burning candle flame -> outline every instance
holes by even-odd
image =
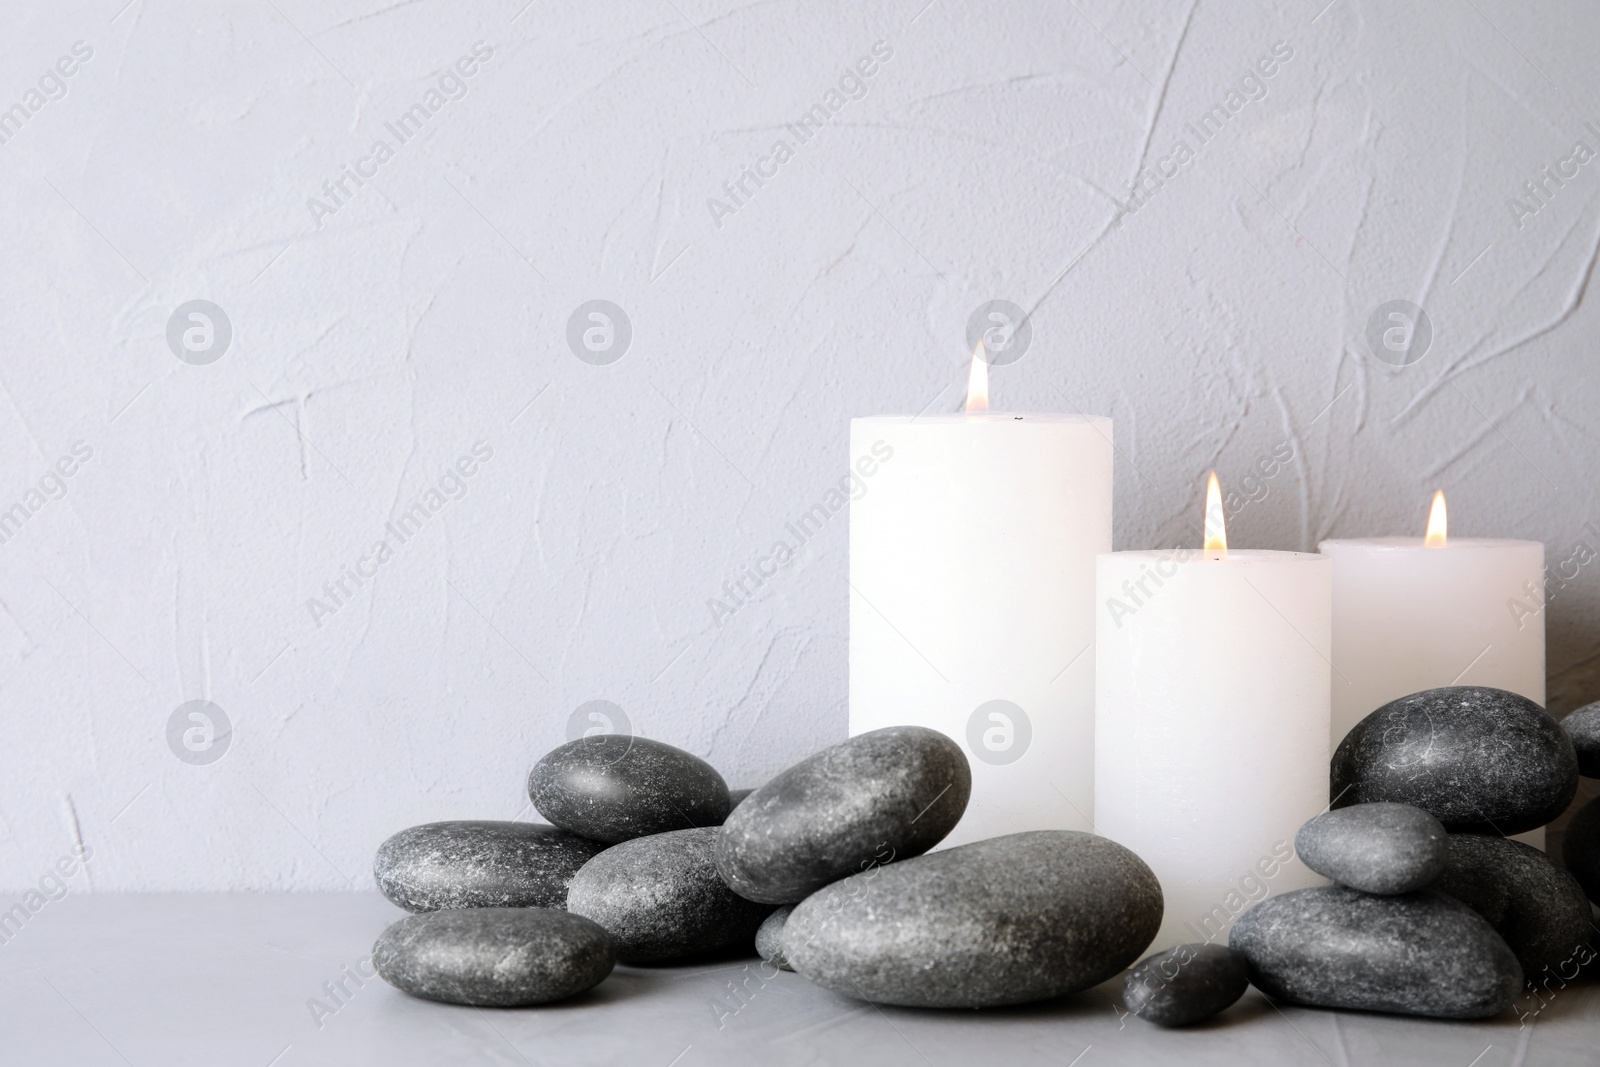
[[[989,411],[987,362],[985,358],[985,347],[980,339],[973,352],[969,376],[967,399],[965,409],[967,413]]]
[[[1204,524],[1204,550],[1225,553],[1227,549],[1225,525],[1219,482],[1214,470],[1210,475],[1207,488]]]
[[[1425,548],[1445,548],[1447,543],[1447,512],[1445,498],[1442,490],[1437,490],[1433,496],[1425,540]]]

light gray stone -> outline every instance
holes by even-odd
[[[610,843],[676,830],[720,825],[731,809],[727,785],[719,773],[698,757],[664,743],[627,735],[612,734],[581,738],[554,749],[536,764],[529,776],[528,791],[535,808],[555,826],[587,838]]]
[[[1486,920],[1456,899],[1430,889],[1398,896],[1369,895],[1337,885],[1293,891],[1263,901],[1242,914],[1230,933],[1229,945],[1247,958],[1252,983],[1273,999],[1315,1007],[1375,1011],[1453,1019],[1491,1018],[1508,1008],[1522,987],[1522,971],[1512,950]]]
[[[1042,1000],[1081,990],[1108,979],[1135,961],[1159,930],[1163,907],[1160,885],[1146,864],[1129,850],[1105,838],[1072,831],[1033,831],[988,839],[858,873],[817,891],[794,908],[783,929],[783,948],[792,969],[824,988],[879,1004],[942,1008],[980,1008]]]
[[[601,924],[615,938],[618,958],[627,963],[656,963],[736,950],[752,951],[755,932],[773,908],[740,897],[726,886],[715,870],[712,855],[718,827],[668,832],[634,839],[615,845],[590,860],[573,879],[568,890],[568,910]]]
[[[387,982],[407,993],[432,1000],[483,1007],[516,1007],[556,1002],[593,988],[612,972],[616,959],[611,937],[595,923],[560,910],[535,908],[473,908],[441,910],[411,915],[391,925],[377,938],[372,957],[373,966]]]
[[[1225,945],[1206,943],[1190,943],[1153,955],[1139,962],[1128,974],[1124,983],[1125,1009],[1145,1020],[1166,1027],[1190,1025],[1215,1016],[1239,1000],[1248,987],[1248,966],[1242,955]]]
[[[1407,804],[1376,802],[1325,812],[1303,825],[1295,839],[1296,854],[1310,869],[1348,887],[1375,894],[1388,895],[1408,892],[1425,887],[1443,872],[1449,855],[1446,830],[1436,818],[1419,808]]]
[[[731,888],[749,899],[775,904],[798,902],[815,890],[849,874],[926,852],[950,833],[963,814],[971,791],[971,772],[962,748],[940,732],[906,725],[867,732],[815,754],[795,764],[752,793],[726,820],[716,851],[717,869]]]
[[[586,861],[606,847],[603,843],[591,841],[545,825],[498,821],[453,821],[427,824],[400,831],[385,841],[377,851],[373,871],[379,888],[389,900],[408,911],[419,912],[453,908],[496,907],[565,907],[567,884]]]

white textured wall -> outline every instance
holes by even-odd
[[[1033,310],[1033,348],[995,373],[996,407],[1103,412],[1116,418],[1119,547],[1172,544],[1189,537],[1206,468],[1237,480],[1286,441],[1295,457],[1234,520],[1237,545],[1309,549],[1323,536],[1419,531],[1430,489],[1446,488],[1457,533],[1540,537],[1559,561],[1581,540],[1600,548],[1596,350],[1597,160],[1520,220],[1509,199],[1580,140],[1600,150],[1596,12],[1585,2],[1253,2],[801,3],[658,0],[637,3],[411,2],[16,0],[0,37],[0,108],[40,103],[0,151],[0,510],[20,502],[78,442],[93,452],[0,548],[0,888],[27,887],[82,838],[94,889],[365,886],[375,844],[414,821],[519,813],[525,773],[585,700],[612,699],[645,734],[706,754],[736,784],[751,784],[846,730],[846,519],[842,514],[720,627],[706,604],[843,473],[851,415],[956,408],[962,391],[968,314],[997,297]],[[1549,606],[1552,707],[1600,696],[1600,568],[1588,568]],[[479,441],[493,456],[337,610],[314,620],[307,605]],[[321,193],[480,40],[493,55],[343,204]],[[1424,359],[1397,371],[1367,352],[1366,319],[1391,298],[1424,304],[1435,333]],[[165,739],[172,710],[196,698],[219,704],[237,727],[225,757],[205,767],[180,762]],[[591,298],[619,303],[634,327],[631,348],[610,366],[581,362],[565,343],[568,315]],[[223,358],[203,367],[175,359],[165,333],[174,308],[196,298],[221,306],[234,332]],[[786,131],[880,41],[893,54],[809,141]],[[1186,130],[1280,42],[1293,52],[1204,146]],[[1116,201],[1183,138],[1195,155],[1119,225]],[[785,138],[794,151],[738,206],[721,189]],[[79,40],[93,51],[52,99],[26,95]]]

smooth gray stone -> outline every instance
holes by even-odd
[[[616,959],[611,937],[595,923],[564,911],[538,908],[474,908],[441,910],[408,916],[389,926],[376,941],[371,963],[386,982],[412,995],[438,1001],[484,1007],[517,1007],[563,1000],[594,987],[612,972]]]
[[[552,750],[535,765],[529,777],[528,791],[535,808],[555,826],[587,838],[610,843],[676,830],[720,825],[730,810],[729,791],[720,773],[694,755],[660,742],[632,736],[612,734],[581,738]]]
[[[790,914],[793,910],[794,905],[785,905],[776,909],[762,923],[755,934],[755,948],[761,958],[783,970],[793,971],[786,957],[782,938],[785,925]]]
[[[1344,886],[1384,896],[1408,892],[1428,886],[1444,869],[1449,856],[1446,830],[1436,818],[1419,808],[1407,804],[1376,802],[1325,812],[1304,824],[1295,837],[1295,851],[1308,868]]]
[[[411,827],[388,838],[377,851],[373,870],[379,888],[389,900],[408,911],[421,912],[450,908],[519,907],[564,908],[568,882],[587,860],[607,846],[545,825],[497,821],[447,821]]]
[[[1159,930],[1164,905],[1159,883],[1147,865],[1129,850],[1105,838],[1073,831],[1032,831],[987,839],[855,874],[816,892],[795,907],[783,929],[784,950],[792,969],[822,987],[877,1004],[940,1008],[976,1008],[1025,1003],[1079,991],[1110,978],[1136,960]]]
[[[1375,896],[1336,885],[1294,891],[1268,898],[1245,912],[1233,926],[1228,943],[1248,959],[1252,983],[1271,998],[1314,1007],[1376,1011],[1451,1019],[1487,1019],[1507,1009],[1522,988],[1522,971],[1513,952],[1485,919],[1459,901],[1430,889],[1399,896]]]
[[[1568,823],[1563,844],[1563,861],[1567,869],[1576,879],[1590,901],[1600,905],[1600,798],[1595,798],[1583,805]]]
[[[664,962],[737,949],[751,951],[755,932],[773,908],[739,897],[721,881],[711,856],[720,829],[713,827],[668,832],[622,842],[597,855],[580,870],[569,885],[568,910],[601,924],[616,940],[618,959],[630,963]]]
[[[1580,775],[1600,779],[1600,702],[1594,702],[1575,710],[1562,719],[1560,723],[1564,731],[1572,742],[1578,759]]]
[[[754,788],[743,788],[739,789],[730,790],[730,811],[737,808],[746,798],[754,792]]]
[[[1518,841],[1487,836],[1460,834],[1449,836],[1449,864],[1433,888],[1462,901],[1482,916],[1494,927],[1516,954],[1529,981],[1536,981],[1548,967],[1553,973],[1586,953],[1584,949],[1595,932],[1590,926],[1590,905],[1577,879],[1538,850]]]
[[[716,867],[730,887],[747,898],[774,904],[793,903],[841,877],[925,852],[950,833],[963,814],[971,791],[971,771],[962,748],[944,734],[923,727],[903,726],[870,731],[818,752],[785,770],[748,797],[727,819],[717,845]]]
[[[1124,983],[1124,1001],[1128,1011],[1152,1023],[1169,1027],[1189,1025],[1209,1018],[1225,1010],[1240,999],[1248,987],[1248,966],[1242,955],[1225,945],[1206,943],[1190,943],[1152,955],[1139,962],[1129,973]]]
[[[1546,825],[1571,803],[1578,785],[1577,759],[1572,743],[1556,721],[1534,702],[1510,692],[1484,687],[1459,686],[1433,689],[1403,697],[1381,707],[1359,722],[1338,746],[1331,763],[1331,794],[1334,809],[1383,800],[1411,804],[1432,813],[1449,831],[1511,835]]]

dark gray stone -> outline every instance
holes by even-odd
[[[1456,899],[1429,889],[1398,896],[1375,896],[1335,885],[1289,892],[1263,901],[1242,914],[1230,933],[1229,944],[1248,959],[1252,983],[1271,998],[1314,1007],[1376,1011],[1451,1019],[1490,1018],[1510,1006],[1522,987],[1522,971],[1512,950],[1482,917]]]
[[[1331,763],[1331,795],[1334,809],[1381,801],[1412,804],[1433,814],[1449,831],[1511,835],[1549,823],[1571,803],[1578,784],[1577,758],[1572,744],[1555,720],[1531,700],[1509,692],[1485,687],[1458,686],[1433,689],[1403,697],[1384,705],[1359,722],[1338,746]]]
[[[1516,954],[1529,981],[1535,980],[1548,968],[1555,972],[1578,957],[1588,955],[1586,948],[1592,936],[1589,902],[1575,877],[1552,862],[1544,853],[1519,841],[1486,836],[1459,834],[1449,836],[1449,864],[1433,888],[1464,902],[1494,927]]]
[[[1073,831],[1033,831],[987,839],[855,874],[814,893],[794,908],[783,930],[784,952],[793,970],[826,989],[880,1004],[940,1008],[981,1008],[1042,1000],[1084,989],[1110,978],[1135,961],[1159,930],[1163,908],[1160,885],[1149,867],[1129,850],[1105,838]]]
[[[605,844],[581,838],[550,826],[515,822],[489,821],[450,821],[412,827],[390,836],[378,849],[373,869],[378,886],[387,898],[407,911],[420,912],[449,908],[520,907],[564,908],[568,883],[587,860],[605,848]]]
[[[1329,811],[1310,820],[1296,833],[1295,851],[1308,868],[1349,888],[1388,896],[1427,887],[1444,869],[1448,858],[1447,832],[1439,821],[1424,810],[1407,804],[1375,802]]]
[[[1563,861],[1567,869],[1576,879],[1590,901],[1600,905],[1600,798],[1594,798],[1581,807],[1567,825],[1563,845]]]
[[[438,1001],[484,1007],[517,1007],[563,1000],[594,987],[612,972],[616,959],[612,939],[598,924],[560,910],[535,908],[472,908],[443,910],[410,915],[386,928],[375,944],[372,961],[378,973],[393,986],[412,995]]]
[[[1239,1000],[1248,986],[1248,967],[1243,956],[1227,946],[1207,943],[1191,943],[1152,955],[1139,962],[1129,973],[1124,983],[1124,1000],[1128,1011],[1152,1023],[1169,1027],[1189,1025],[1209,1018],[1223,1011]]]
[[[971,790],[971,772],[961,747],[940,732],[907,725],[867,732],[817,753],[788,768],[752,794],[728,817],[717,845],[716,867],[731,888],[749,899],[776,904],[797,902],[817,889],[844,876],[925,852],[946,836],[963,815]]]
[[[730,790],[730,811],[737,808],[747,797],[755,791],[751,788],[743,788],[741,789]]]
[[[529,776],[528,791],[535,808],[555,826],[587,838],[610,843],[681,829],[716,826],[725,819],[730,809],[729,792],[721,775],[701,759],[664,743],[627,735],[608,734],[577,739],[550,752],[537,763]]]
[[[773,908],[739,897],[724,884],[713,865],[712,855],[718,827],[667,832],[620,843],[599,854],[580,870],[569,885],[568,910],[601,924],[616,940],[618,959],[630,963],[656,963],[733,950],[751,951],[755,932]]]
[[[1569,713],[1560,723],[1564,731],[1572,742],[1577,756],[1580,774],[1585,777],[1600,778],[1600,702],[1594,702]]]
[[[785,905],[776,909],[762,923],[755,934],[755,948],[761,958],[783,970],[794,971],[788,962],[783,945],[783,932],[788,918],[793,909],[794,905]]]

